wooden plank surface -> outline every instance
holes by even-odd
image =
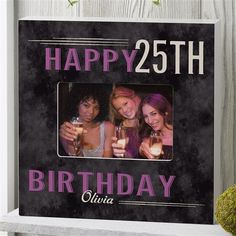
[[[191,18],[195,19],[200,17],[200,11],[201,7],[200,0],[188,1],[190,0],[161,0],[161,2],[158,6],[153,3],[152,0],[81,0],[81,8],[82,6],[81,14],[82,16],[89,17],[93,16],[96,17],[113,17],[144,18]]]
[[[80,13],[79,8],[79,4],[75,4],[72,8],[69,4],[67,0],[18,0],[16,1],[15,2],[15,8],[16,18],[20,18],[28,16],[36,16],[61,17],[78,17]]]
[[[223,81],[222,92],[223,97],[222,104],[222,119],[221,123],[222,125],[221,148],[221,169],[223,184],[222,189],[225,189],[236,182],[236,104],[236,86],[235,82],[236,74],[236,27],[235,25],[236,21],[236,5],[235,0],[216,1],[210,0],[206,1],[202,0],[201,8],[201,17],[205,19],[220,19],[221,23],[221,47],[219,48],[222,61],[222,65],[223,69],[221,75],[222,83]]]

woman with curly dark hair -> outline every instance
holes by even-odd
[[[108,112],[107,110],[108,104],[105,103],[108,99],[106,91],[102,88],[98,89],[91,85],[83,86],[78,84],[70,91],[70,96],[71,100],[70,105],[76,109],[71,113],[71,117],[73,116],[82,124],[82,128],[77,128],[74,122],[65,121],[60,127],[60,140],[63,147],[66,153],[71,156],[98,157],[112,157],[112,137],[114,133],[114,125],[110,122],[105,120]],[[76,149],[74,141],[78,139],[78,135],[82,136],[80,143],[80,152]]]

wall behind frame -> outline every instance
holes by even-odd
[[[159,7],[152,3],[152,0],[81,0],[72,7],[68,6],[67,0],[17,0],[15,3],[15,18],[16,20],[22,17],[29,16],[76,17],[80,16],[85,17],[117,17],[140,18],[160,18],[215,19],[219,18],[221,21],[221,38],[222,46],[217,49],[221,51],[218,55],[222,55],[222,71],[220,76],[222,85],[222,116],[221,155],[221,178],[222,180],[220,189],[223,190],[236,182],[236,81],[235,83],[236,75],[236,1],[234,0],[171,0],[161,0]]]

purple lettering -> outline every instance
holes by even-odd
[[[120,195],[128,195],[132,194],[133,190],[133,185],[134,185],[133,181],[133,177],[131,175],[119,173],[117,175],[117,194]],[[124,185],[125,179],[127,184],[126,191],[124,189]]]
[[[44,173],[40,171],[36,170],[29,170],[29,191],[34,192],[39,192],[43,190],[45,186],[42,180],[44,179]]]
[[[103,173],[98,172],[97,175],[97,193],[99,194],[103,194],[103,188],[105,184],[107,187],[107,194],[113,194],[113,174],[111,173],[107,173],[107,181],[104,181],[103,178]]]
[[[118,53],[116,51],[109,49],[104,49],[103,54],[103,71],[107,71],[105,72],[109,71],[110,67],[110,63],[113,62],[117,61],[118,59]]]
[[[99,60],[100,56],[99,52],[97,50],[91,49],[85,49],[85,71],[91,71],[91,62],[95,62]]]
[[[91,172],[77,172],[77,175],[81,175],[82,177],[83,186],[83,190],[82,191],[84,192],[88,190],[89,190],[89,176],[93,176],[93,173]]]
[[[141,178],[140,183],[138,189],[137,196],[141,196],[143,193],[144,192],[148,192],[149,194],[149,196],[155,196],[155,195],[152,183],[150,176],[151,175],[142,175]]]
[[[67,55],[66,63],[64,69],[65,70],[70,70],[70,67],[75,67],[76,71],[80,71],[81,69],[78,56],[77,52],[75,48],[70,48]]]
[[[48,175],[48,179],[49,183],[48,184],[48,188],[49,192],[54,192],[55,190],[55,172],[53,171],[49,171]]]
[[[128,50],[122,50],[122,52],[126,61],[127,67],[127,72],[132,72],[133,70],[133,65],[134,59],[137,53],[137,50],[132,50],[129,56]]]
[[[68,192],[73,192],[73,189],[71,183],[73,181],[74,177],[72,173],[65,171],[58,171],[58,192],[64,192],[65,190],[65,186]]]
[[[166,179],[164,175],[160,175],[159,177],[164,187],[164,197],[170,197],[170,189],[176,176],[170,176],[167,182]]]
[[[55,64],[54,62],[55,68],[55,70],[61,70],[61,48],[55,48],[55,53],[53,54],[55,54],[54,58],[51,54],[51,48],[46,48],[45,51],[46,49],[45,56],[45,69],[47,70],[51,70],[52,66],[51,64],[54,60]]]

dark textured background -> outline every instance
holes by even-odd
[[[196,223],[213,223],[213,189],[214,105],[214,26],[207,24],[119,23],[40,21],[19,21],[19,77],[20,135],[20,176],[19,180],[20,190],[20,215],[71,217],[109,219]],[[86,83],[106,83],[165,84],[172,85],[174,89],[173,103],[174,111],[174,154],[173,161],[168,162],[89,159],[65,159],[57,157],[57,84],[60,81]],[[129,38],[129,48],[133,50],[136,40],[141,39],[147,39],[151,43],[155,39],[194,41],[204,40],[205,44],[205,52],[204,75],[187,75],[187,46],[182,50],[181,65],[181,75],[174,75],[174,46],[159,47],[172,55],[168,57],[168,71],[164,74],[149,73],[151,74],[126,73],[121,63],[112,66],[112,72],[107,73],[101,72],[101,66],[92,67],[93,72],[59,71],[44,71],[44,48],[49,46],[37,43],[29,42],[30,39],[52,39],[53,37],[88,38],[94,37],[111,38]],[[75,181],[74,187],[76,194],[64,193],[32,192],[28,191],[28,169],[36,169],[46,172],[50,170],[63,170],[75,173],[79,171],[125,173],[135,176],[135,190],[141,174],[151,174],[157,197],[149,197],[145,194],[141,197],[132,196],[121,198],[125,200],[160,201],[171,202],[194,203],[206,204],[204,207],[188,208],[141,206],[83,204],[80,199],[81,193],[81,183]],[[163,198],[163,191],[157,178],[160,174],[167,176],[176,174],[176,178],[171,189],[171,198]],[[147,66],[155,62],[149,54],[149,59],[145,65]],[[83,51],[81,45],[77,51]],[[116,201],[121,199],[114,195]],[[96,191],[95,185],[92,190]],[[62,50],[68,48],[66,45]]]

